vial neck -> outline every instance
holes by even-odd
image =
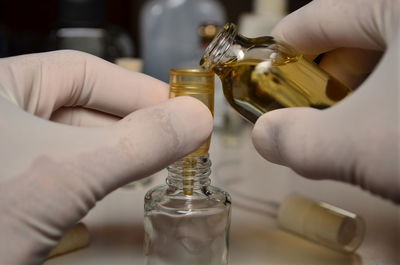
[[[169,186],[179,189],[182,189],[185,195],[192,195],[194,189],[201,189],[210,185],[211,164],[208,153],[207,155],[201,156],[196,156],[194,157],[188,156],[174,163],[167,167],[168,173],[167,179],[166,181]]]
[[[218,33],[216,37],[212,41],[206,49],[202,58],[200,62],[201,67],[207,70],[211,70],[219,63],[227,60],[225,57],[229,50],[232,46],[238,31],[236,25],[230,23],[230,24],[225,25],[222,31]]]
[[[269,36],[263,36],[255,38],[249,38],[245,37],[238,33],[238,29],[237,26],[231,23],[227,23],[224,28],[214,39],[206,49],[202,58],[200,64],[204,69],[209,70],[214,70],[217,66],[234,61],[244,59],[245,55],[250,49],[259,48],[264,48],[270,45],[275,43],[273,37]]]

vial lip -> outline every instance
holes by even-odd
[[[174,91],[178,88],[182,91],[179,92],[182,92],[188,89],[195,89],[202,90],[206,89],[207,90],[214,89],[214,72],[202,69],[192,68],[185,69],[170,69],[170,82],[171,90]]]
[[[202,58],[201,57],[200,64],[204,69],[212,69],[215,64],[217,64],[226,52],[231,46],[236,35],[238,31],[238,29],[236,25],[232,23],[227,23],[221,31],[217,35],[207,47]]]
[[[362,243],[364,239],[366,230],[366,225],[364,219],[359,216],[356,216],[354,220],[355,224],[356,228],[355,226],[354,236],[352,240],[347,244],[344,246],[344,250],[348,252],[353,252],[358,249],[358,248]]]
[[[196,91],[200,92],[201,91],[208,91],[208,93],[213,93],[214,89],[214,72],[202,69],[192,68],[185,69],[170,69],[170,92],[176,92],[180,94],[190,91],[191,94]]]
[[[211,71],[205,70],[206,69],[188,68],[184,68],[180,69],[171,69],[170,71],[170,75],[193,75],[208,76],[212,76],[215,74]]]

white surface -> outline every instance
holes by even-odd
[[[211,157],[213,165],[212,183],[229,191],[232,195],[233,205],[230,245],[230,265],[315,265],[400,265],[400,207],[347,184],[330,181],[312,181],[299,177],[289,169],[266,162],[256,152],[251,144],[250,129],[246,128],[240,138],[230,137],[223,137],[221,133],[214,133],[212,143]],[[164,183],[165,171],[154,175],[154,180],[149,186],[119,189],[107,197],[96,206],[83,221],[91,232],[92,242],[88,248],[47,261],[45,265],[63,265],[67,264],[92,265],[122,265],[129,264],[140,265],[145,264],[142,248],[143,236],[143,198],[146,190],[158,183]],[[293,190],[314,199],[318,199],[359,214],[365,219],[367,227],[366,238],[355,255],[346,255],[320,246],[278,229],[275,219],[271,217],[267,201],[272,200],[279,201]]]

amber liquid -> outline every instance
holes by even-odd
[[[222,81],[224,94],[227,100],[233,108],[237,110],[240,114],[253,123],[263,114],[271,110],[287,107],[311,107],[323,109],[333,105],[342,99],[352,91],[313,63],[308,61],[302,57],[291,57],[287,56],[286,59],[277,61],[271,60],[266,61],[264,60],[250,59],[239,61],[231,61],[224,64],[218,65],[213,69]]]

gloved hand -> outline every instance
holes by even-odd
[[[347,1],[329,0],[316,0],[283,19],[274,29],[273,34],[277,39],[281,39],[305,54],[315,55],[325,53],[320,65],[338,79],[357,90],[338,104],[328,109],[321,111],[309,108],[295,108],[276,110],[263,115],[256,123],[253,133],[253,143],[260,154],[270,161],[290,167],[299,174],[314,179],[334,179],[352,183],[372,192],[400,203],[399,132],[399,100],[400,82],[399,78],[400,18],[400,2],[395,0],[351,0]],[[385,52],[378,64],[379,54],[383,52]],[[366,74],[373,69],[372,74]]]
[[[0,263],[9,265],[18,264],[40,264],[65,230],[77,222],[104,196],[115,189],[134,180],[150,175],[194,150],[201,145],[212,130],[212,117],[207,107],[193,98],[183,97],[168,100],[168,84],[138,73],[134,73],[90,55],[73,51],[54,52],[6,58],[0,60],[0,230]]]

